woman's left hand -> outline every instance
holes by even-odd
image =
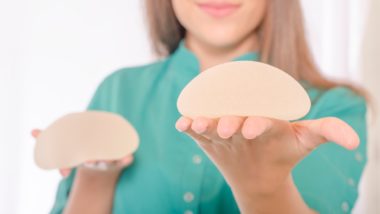
[[[356,148],[359,144],[359,138],[355,131],[347,124],[341,120],[336,118],[325,118],[314,120],[308,120],[291,122],[261,117],[248,117],[226,116],[218,119],[198,118],[193,120],[186,117],[182,117],[176,122],[176,127],[179,131],[184,132],[192,137],[214,163],[223,175],[233,191],[235,196],[237,194],[251,197],[270,195],[282,188],[288,181],[292,182],[291,171],[299,161],[320,145],[327,142],[333,142],[351,150]]]

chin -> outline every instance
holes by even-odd
[[[209,29],[205,31],[197,31],[199,32],[197,37],[205,44],[216,47],[220,48],[229,47],[239,42],[242,37],[245,35],[241,36],[237,35],[237,32],[230,29],[225,29],[218,28],[220,29],[213,29],[211,30]]]

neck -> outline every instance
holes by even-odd
[[[250,36],[239,43],[233,45],[220,47],[216,47],[198,40],[191,35],[187,35],[185,39],[185,44],[195,55],[198,59],[200,64],[200,70],[202,71],[206,69],[215,65],[229,61],[237,57],[252,51],[257,51],[259,46],[258,41],[258,36],[255,34]]]

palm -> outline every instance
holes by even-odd
[[[328,118],[317,120],[303,121],[292,123],[286,121],[257,117],[242,118],[240,117],[223,117],[218,120],[214,120],[203,118],[198,118],[193,121],[188,118],[182,117],[177,123],[177,128],[189,134],[200,146],[219,169],[229,184],[235,188],[244,188],[250,191],[261,192],[267,192],[275,190],[286,178],[290,176],[290,172],[297,163],[319,145],[328,141],[333,141],[349,149],[355,148],[359,143],[357,135],[347,124],[340,120],[335,118]]]

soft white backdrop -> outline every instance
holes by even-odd
[[[63,1],[45,0],[17,0],[7,1],[3,0],[0,4],[0,143],[0,213],[47,213],[53,202],[59,176],[57,172],[46,172],[35,167],[33,160],[33,140],[30,136],[30,129],[37,127],[42,129],[55,119],[66,113],[84,110],[97,85],[105,75],[120,67],[146,63],[154,59],[149,46],[142,11],[141,0],[117,0],[111,1],[89,0],[67,0]],[[309,39],[312,45],[314,54],[323,72],[332,77],[348,79],[358,82],[362,81],[364,63],[371,65],[372,61],[362,62],[362,56],[377,54],[372,51],[362,51],[361,43],[367,24],[368,0],[303,0]],[[376,173],[367,168],[365,180],[362,187],[366,197],[361,197],[355,213],[375,213],[374,201],[376,192],[372,181]],[[375,168],[375,152],[371,152],[372,161]],[[372,21],[371,25],[376,26],[377,22]],[[372,144],[371,151],[377,151]]]

